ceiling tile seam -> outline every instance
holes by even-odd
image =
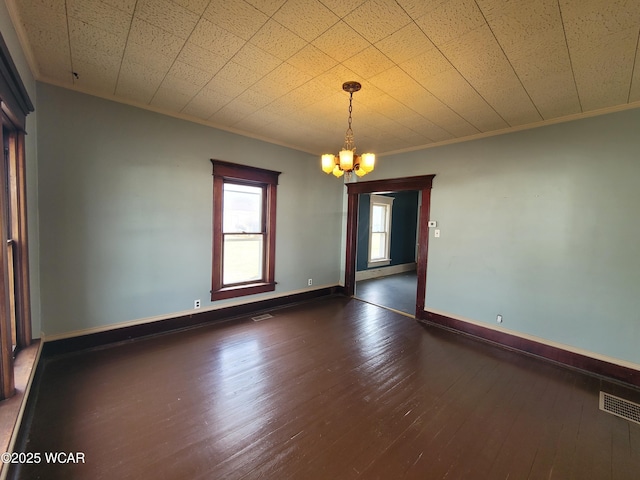
[[[166,79],[169,73],[174,66],[177,60],[184,49],[200,21],[203,19],[204,11],[199,17],[198,21],[194,25],[191,31],[187,37],[184,41],[180,49],[173,60],[162,79],[159,83],[157,88],[148,103],[151,104],[155,98],[162,85]],[[138,21],[144,22],[168,33],[169,34],[173,35],[172,33],[166,30],[161,27],[157,27],[151,24],[145,20],[138,17]],[[136,7],[134,8],[134,12],[133,17],[136,17],[136,13],[139,0],[136,0]],[[178,112],[181,113],[184,107]],[[192,99],[196,96],[194,95],[191,99]],[[200,91],[195,94],[197,95]],[[211,78],[213,78],[214,74]]]
[[[394,32],[379,40],[374,44],[367,40],[372,48],[376,49],[379,53],[390,61],[394,65],[378,73],[379,74],[389,70],[395,67],[399,68],[426,91],[439,101],[442,105],[470,126],[480,133],[483,131],[473,124],[457,112],[441,99],[427,88],[420,82],[402,68],[399,64],[389,57],[375,45],[394,34]],[[437,126],[455,138],[458,137],[441,125],[438,124],[437,120],[432,119],[416,111],[401,100],[388,92],[384,92],[404,106],[408,108],[421,117]],[[396,4],[404,11],[411,20],[417,26],[416,22],[396,0]],[[346,68],[349,68],[343,63],[359,54],[359,52],[339,63]],[[423,133],[415,131],[410,127],[406,127],[423,136]],[[433,142],[433,140],[426,136]],[[406,25],[402,27],[403,29]]]
[[[440,47],[436,45],[426,31],[411,17],[414,24],[425,36],[430,41],[434,47],[442,56],[447,62],[460,76],[467,84],[485,103],[506,125],[511,126],[510,124],[495,108],[475,87],[449,59],[440,48]],[[465,119],[468,123],[481,132],[483,131]],[[447,104],[434,95],[440,102],[447,106]],[[425,90],[430,91],[419,82],[418,82]],[[405,13],[407,13],[405,9]]]
[[[480,12],[491,34],[503,55],[505,59],[509,65],[522,88],[527,96],[527,97],[539,116],[541,120],[546,120],[542,114],[533,100],[527,89],[521,79],[520,76],[500,43],[493,30],[483,11],[477,1],[478,0],[473,0],[476,6]]]
[[[448,103],[441,99],[418,80],[415,78],[408,72],[399,65],[397,67],[413,80],[423,89],[439,102],[447,109],[458,117],[474,129],[479,133],[483,131],[460,114],[452,107]],[[437,120],[432,119],[414,110],[411,106],[406,104],[401,100],[391,95],[390,96],[422,117],[440,128],[457,139],[457,136],[445,128],[445,127],[438,124]],[[466,79],[463,80],[468,83]]]
[[[568,42],[567,36],[564,19],[561,6],[560,4],[560,0],[557,0],[557,4],[558,10],[560,17],[565,43],[570,64],[573,81],[574,87],[577,97],[580,109],[580,112],[584,112],[579,90],[578,89],[572,57]]]
[[[296,67],[287,62],[288,59],[286,59],[272,69],[267,72],[224,105],[217,109],[211,116],[207,117],[208,121],[220,111],[263,79],[277,68],[286,63],[294,68]],[[311,41],[309,41],[302,39],[305,43],[301,48],[294,52],[289,57],[289,59],[311,44],[312,46],[312,41],[317,39],[339,23],[342,20],[336,15],[339,19],[333,24],[318,35]],[[286,3],[285,1],[268,19],[272,20],[282,27],[299,37],[296,33],[291,31],[288,27],[277,21],[274,16]],[[261,111],[287,94],[283,94],[257,110],[254,113]],[[245,42],[247,45],[269,21],[267,21],[252,35]],[[239,51],[238,50],[218,71],[222,70],[225,66],[235,58]],[[203,86],[192,98],[192,101],[205,87]],[[191,99],[180,111],[181,114],[190,103],[191,103]],[[302,84],[304,85],[308,83],[319,76],[317,76]],[[259,47],[258,45],[252,44],[252,45],[261,50],[267,52]],[[238,123],[249,115],[245,115],[246,116],[234,123]],[[339,61],[329,55],[334,60]]]
[[[71,72],[69,72],[72,83],[75,87],[75,79],[76,73],[73,64],[73,58],[71,46],[71,38],[70,31],[69,18],[67,2],[65,0],[64,4],[65,12],[65,21],[67,29],[67,37],[69,52],[69,59],[71,70]]]
[[[185,40],[181,48],[153,95],[149,103],[153,102],[153,100],[158,92],[162,84],[175,64],[175,63],[184,49],[200,21],[204,18],[204,14],[211,4],[211,0],[210,0],[203,12],[200,16],[194,27],[187,38]],[[211,77],[207,83],[198,90],[184,106],[180,109],[178,113],[183,113],[185,109],[189,106],[195,97],[201,93],[209,82],[235,58],[238,53],[242,48],[242,47],[232,55]],[[239,96],[246,92],[252,86],[274,70],[284,62],[284,61],[278,65],[257,80],[237,95],[224,105],[215,111],[211,116],[207,117],[207,121]],[[245,40],[243,39],[245,45],[249,43],[249,42],[267,22],[265,22],[249,39]],[[215,24],[217,27],[222,29],[233,35],[233,33],[219,25]],[[250,6],[259,12],[253,5]],[[254,45],[255,47],[260,49],[260,47]],[[281,6],[276,12],[283,7]],[[192,67],[197,68],[193,64]],[[272,16],[267,18],[272,19]],[[137,4],[138,0],[136,0]],[[139,19],[143,21],[145,20]]]
[[[296,33],[291,30],[291,29],[284,25],[276,19],[272,18],[272,20],[282,27],[289,31],[304,41],[305,45],[295,52],[291,54],[288,58],[282,61],[285,61],[294,56],[313,42],[326,33],[343,20],[339,19],[333,24],[315,37],[312,40],[308,41]],[[246,42],[248,42],[259,32],[257,32]],[[328,55],[332,58],[337,61],[338,60]]]
[[[420,82],[398,64],[381,51],[378,48],[375,44],[369,44],[381,54],[391,61],[393,66],[378,73],[380,74],[392,69],[392,68],[397,67],[422,88],[436,99],[446,108],[470,126],[480,133],[482,131],[457,112],[445,102],[427,88]],[[415,111],[412,107],[390,93],[384,92],[392,98],[418,115],[437,126],[455,138],[458,137],[438,123],[437,120],[428,117],[419,112]],[[359,54],[355,54],[344,61],[346,61],[354,57]],[[340,64],[346,68],[349,68],[341,62]],[[421,135],[425,135],[420,132],[415,132]]]
[[[167,72],[159,83],[158,87],[150,99],[149,104],[151,104],[156,96],[166,78],[180,56],[180,55],[184,49],[200,21],[204,18],[204,14],[207,10],[211,4],[211,0],[209,1],[202,14],[200,14],[198,20],[185,40],[182,46],[176,55],[172,63],[167,70]],[[183,113],[184,110],[198,94],[202,92],[205,87],[203,86],[196,92],[186,104],[178,113]],[[209,80],[209,82],[233,59],[238,52],[237,52],[219,68],[217,72],[213,74]],[[136,17],[136,13],[138,9],[139,0],[136,0],[136,4],[134,7],[134,12],[132,16],[132,21]],[[172,33],[158,26],[151,25],[172,35]],[[217,27],[222,29],[233,35],[236,35],[231,32],[216,24]],[[139,18],[137,20],[147,23],[145,19]],[[127,37],[127,41],[128,43],[129,34]],[[219,111],[217,110],[212,116]],[[186,7],[185,10],[189,10]],[[205,20],[209,20],[206,17]],[[248,43],[248,39],[245,43]],[[193,66],[191,67],[198,68]],[[124,53],[123,56],[124,59]],[[255,37],[255,32],[254,35]],[[220,107],[223,108],[225,107]]]
[[[417,134],[422,136],[427,139],[431,142],[435,142],[435,140],[425,134],[425,133],[417,131],[411,127],[408,126],[382,113],[379,114],[394,124],[399,125]],[[458,137],[445,129],[441,127],[419,113],[414,111],[418,115],[419,115],[435,125],[445,131],[449,134],[454,138],[458,138]],[[403,103],[396,99],[399,103]],[[395,135],[397,138],[401,138]],[[405,106],[407,105],[402,104]]]
[[[213,117],[220,111],[251,88],[252,86],[256,84],[263,78],[274,70],[275,68],[248,87],[242,92],[234,97],[228,102],[213,113],[211,116],[207,117],[208,122]],[[240,119],[233,123],[232,125],[235,125],[251,115],[258,113],[267,109],[267,107],[271,105],[281,98],[287,95],[286,93],[273,99],[268,103],[257,109],[251,114],[245,115]],[[298,87],[296,89],[300,88],[318,78],[320,76],[315,76],[317,77],[313,77],[302,84]],[[279,66],[286,63],[294,68],[294,66],[285,61],[277,66]],[[294,90],[290,90],[290,92]]]
[[[239,93],[228,102],[224,105],[217,109],[211,116],[207,117],[207,120],[211,119],[211,118],[241,95],[243,94],[256,84],[276,69],[288,61],[282,60],[279,64],[267,72],[246,88],[241,92]],[[245,45],[249,44],[250,42],[258,33],[267,24],[269,20],[272,20],[282,27],[289,31],[293,34],[299,37],[295,32],[293,32],[287,27],[283,25],[272,17],[284,6],[285,2],[269,17],[268,15],[268,20],[247,39],[244,44]],[[215,76],[219,72],[234,59],[242,48],[235,52],[233,56],[227,60],[218,71],[214,74],[210,80],[216,77]],[[190,101],[180,110],[181,114],[185,109],[198,94],[202,92],[206,85],[198,90],[194,95]],[[303,39],[302,40],[307,43],[298,50],[290,55],[289,59],[312,43],[307,41]],[[264,52],[269,53],[261,48],[257,45],[251,44],[253,46]],[[282,97],[283,95],[271,101],[268,105],[272,103],[276,100]],[[245,115],[242,119],[238,120],[238,122],[247,117]],[[258,11],[260,11],[252,5],[251,6]],[[223,28],[218,25],[219,28]],[[263,107],[257,111],[261,110]],[[228,32],[231,33],[233,32]],[[185,44],[186,46],[186,41]],[[154,96],[155,98],[155,93]]]
[[[268,75],[283,64],[286,63],[288,59],[284,60],[275,67],[254,82],[230,100],[225,104],[219,108],[208,117],[207,116],[207,120],[209,120],[214,116],[221,110],[227,106],[237,98],[244,93],[250,89]],[[311,43],[326,33],[342,21],[342,17],[337,14],[330,8],[325,5],[320,1],[318,2],[331,11],[338,19],[337,21],[332,24],[327,28],[316,36],[313,40],[309,41],[303,39],[305,43],[300,49],[292,53],[289,57],[290,58],[298,53],[308,46],[313,44]],[[268,20],[272,20],[282,27],[289,31],[295,35],[301,38],[299,35],[292,31],[286,26],[279,22],[274,17],[284,6],[287,2],[283,2],[274,13],[270,16],[268,16]],[[195,94],[180,111],[181,114],[184,110],[191,102],[205,87],[204,86],[198,90]],[[257,110],[256,112],[263,110],[270,105],[281,98],[287,94],[285,94],[275,98],[270,102]],[[245,44],[248,44],[258,33],[264,26],[268,22],[265,22],[259,29],[254,32],[254,34],[245,41]],[[219,72],[221,70],[230,62],[235,58],[239,51],[238,51],[217,71]],[[317,75],[303,84],[305,85],[318,77]],[[334,60],[338,61],[338,64],[342,65],[342,62],[330,56]],[[158,91],[156,90],[151,100],[152,101]],[[247,114],[241,119],[236,123],[240,122],[243,119],[247,117]],[[263,50],[257,45],[251,44],[257,48]],[[368,43],[379,51],[371,42]],[[178,54],[179,57],[182,48]],[[214,75],[211,79],[215,78],[215,73]],[[251,7],[255,8],[252,4]],[[356,10],[355,7],[352,11]],[[289,63],[288,65],[294,66]],[[211,3],[209,1],[209,6]],[[200,17],[202,20],[202,15]],[[188,37],[187,40],[188,42]],[[184,44],[183,47],[184,49]]]
[[[457,138],[457,136],[451,132],[445,127],[438,124],[436,120],[431,119],[428,117],[416,111],[410,106],[406,104],[401,100],[393,95],[386,93],[391,97],[405,107],[409,109],[417,115],[441,129],[454,138]],[[392,119],[383,114],[382,115],[398,124],[403,126],[427,138],[433,142],[434,140],[427,136],[423,132],[419,132],[408,126],[402,123]],[[438,100],[442,103],[445,108],[447,108],[455,114],[457,115],[447,104]],[[479,132],[480,131],[463,118],[458,115],[461,119],[466,122],[474,128]],[[421,88],[430,93],[429,91],[420,84]]]
[[[630,103],[632,90],[633,88],[634,74],[636,67],[636,61],[638,57],[640,45],[640,27],[638,30],[638,37],[636,43],[636,50],[635,48],[636,53],[634,57],[633,65],[631,69],[631,75],[627,100],[627,103]]]
[[[390,61],[394,65],[377,73],[380,74],[392,69],[392,68],[397,67],[410,77],[426,91],[439,101],[442,105],[456,115],[462,120],[479,132],[481,132],[481,130],[455,111],[445,102],[439,98],[407,72],[398,64],[394,60],[390,58],[376,46],[376,44],[392,35],[393,33],[385,37],[374,44],[365,39],[369,44],[373,48]],[[436,120],[431,119],[416,111],[401,100],[388,92],[383,92],[393,98],[401,104],[440,128],[445,131],[453,137],[457,137],[453,133],[449,131],[444,127],[438,124]],[[350,70],[352,70],[343,63],[359,55],[362,52],[358,52],[338,64]],[[416,131],[408,127],[417,134],[424,135],[423,133]],[[411,19],[414,24],[415,24],[415,20]]]
[[[136,0],[130,20],[129,28],[128,29],[127,36],[122,54],[114,87],[113,94],[115,96],[117,91],[123,64],[124,62],[124,58],[128,45],[129,38],[131,33],[131,30],[135,16],[135,13],[137,9],[139,0]]]
[[[466,123],[480,133],[482,132],[481,130],[457,112],[441,99],[427,88],[420,82],[407,72],[396,62],[379,49],[376,45],[383,40],[393,35],[396,31],[379,40],[374,44],[368,41],[370,45],[391,62],[394,65],[378,73],[379,74],[389,70],[396,66],[406,74],[426,91],[439,101],[444,107],[448,109]],[[446,132],[453,137],[456,138],[458,137],[449,131],[443,126],[438,124],[437,120],[434,120],[416,111],[401,100],[393,95],[385,92],[401,104],[429,122],[432,123]],[[407,15],[413,23],[417,25],[412,16],[395,0],[395,2]],[[412,128],[398,122],[395,122],[402,125],[420,135],[424,135],[425,134],[417,131]],[[359,52],[344,60],[344,62],[358,55]],[[340,64],[348,68],[342,61]],[[429,137],[425,136],[425,137],[432,141],[435,141]],[[401,28],[407,27],[405,25]]]
[[[343,16],[341,16],[336,12],[329,6],[325,4],[322,0],[318,0],[318,2],[324,6],[341,20],[343,19],[352,13],[359,8],[362,4],[359,5],[351,10]]]
[[[270,101],[269,103],[257,109],[254,113],[255,114],[267,109],[267,107],[268,107],[280,99],[286,96],[288,94],[286,93],[284,94],[279,96]],[[288,93],[289,93],[295,90],[302,88],[306,85],[310,84],[311,83],[315,80],[321,77],[323,75],[315,75],[317,76],[311,78],[294,89],[289,91]],[[296,67],[292,65],[285,61],[280,65],[286,63],[294,68],[296,68]],[[241,94],[237,96],[232,100],[232,102],[236,98],[241,95]],[[247,114],[243,119],[249,116]],[[215,113],[210,117],[208,118],[210,118],[215,115]],[[237,122],[235,123],[239,123],[242,119]],[[250,87],[246,89],[248,90],[252,87]]]
[[[213,112],[206,120],[210,120],[214,116],[220,111],[246,92],[252,87],[272,72],[277,68],[287,62],[283,61],[277,65],[277,66],[270,70],[255,81],[235,96],[233,97],[226,103]],[[233,61],[239,51],[238,51],[228,60],[224,63],[220,69],[214,74],[212,76],[208,83],[199,89],[187,103],[178,113],[183,113],[186,108],[190,105],[194,98],[198,95],[205,89],[207,84],[216,77],[217,74],[225,68],[229,63]],[[261,50],[260,47],[253,45],[257,48]],[[237,121],[240,121],[246,117],[245,117]]]

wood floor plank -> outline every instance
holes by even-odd
[[[420,479],[493,478],[637,480],[640,469],[640,426],[597,410],[599,379],[440,329],[419,324],[409,318],[354,299],[336,297],[275,310],[271,319],[255,322],[246,318],[47,359],[38,385],[32,388],[35,405],[18,449],[25,452],[83,452],[86,464],[29,464],[12,467],[9,479],[255,479]],[[625,389],[607,385],[622,396]]]

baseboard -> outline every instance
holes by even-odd
[[[287,295],[198,312],[191,312],[160,320],[141,322],[124,325],[117,325],[110,329],[105,329],[95,332],[68,337],[48,340],[45,336],[42,353],[44,358],[102,346],[110,344],[187,328],[209,323],[224,321],[234,318],[301,302],[308,301],[331,295],[344,293],[344,288],[339,286],[331,286]]]
[[[543,343],[509,333],[496,330],[476,324],[453,318],[437,313],[425,311],[420,314],[418,320],[427,324],[431,324],[466,334],[514,350],[546,359],[551,361],[636,387],[640,387],[640,370],[564,349],[556,346]]]
[[[355,280],[358,281],[375,278],[412,271],[416,270],[416,262],[404,264],[375,268],[365,270],[357,271],[355,275]]]

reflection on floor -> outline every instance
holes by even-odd
[[[415,304],[417,283],[416,271],[411,271],[377,278],[358,281],[356,284],[356,297],[374,304],[390,308],[413,315],[415,315],[416,308]]]
[[[337,296],[278,309],[269,320],[258,322],[244,318],[47,358],[31,394],[27,416],[23,420],[23,439],[16,444],[15,453],[41,452],[41,462],[10,464],[9,480],[45,480],[271,479],[316,480],[427,479],[545,479],[638,480],[640,469],[640,425],[598,410],[599,390],[637,402],[638,394],[618,384],[425,324],[359,300]],[[86,462],[66,461],[83,453]],[[54,454],[59,462],[47,462],[45,456]]]

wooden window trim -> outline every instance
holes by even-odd
[[[26,174],[25,151],[26,117],[34,108],[3,38],[0,33],[0,120],[9,135],[12,167],[12,178],[9,186],[12,190],[14,221],[12,228],[12,260],[14,272],[14,293],[16,324],[16,349],[27,347],[32,342],[30,299],[26,191]],[[6,398],[14,394],[13,359],[10,318],[8,267],[9,255],[4,244],[0,258],[0,339],[0,399]],[[5,189],[5,173],[3,169],[0,188]],[[5,219],[2,220],[0,227],[6,233]],[[3,134],[0,130],[0,145],[4,146]],[[0,205],[4,216],[4,205]]]
[[[213,169],[213,237],[212,260],[212,281],[211,300],[214,301],[267,292],[274,291],[276,286],[275,275],[276,208],[277,190],[279,172],[212,159]],[[262,281],[227,286],[223,285],[223,232],[223,187],[226,182],[240,183],[264,187],[263,210],[265,230],[264,261],[264,271]]]

